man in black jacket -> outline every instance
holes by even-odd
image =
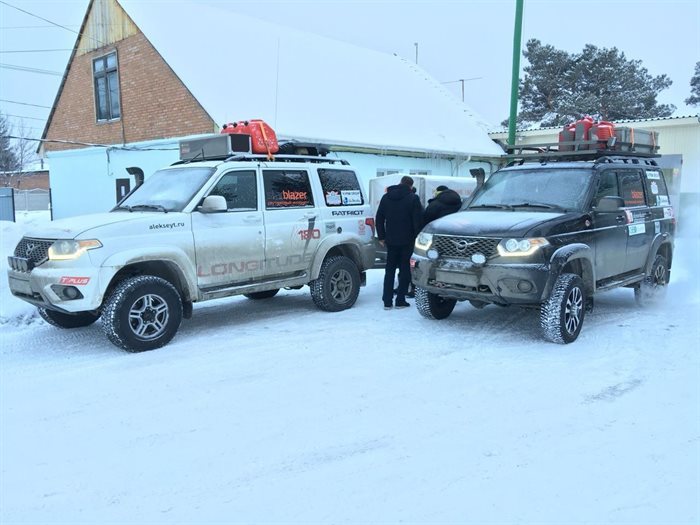
[[[436,187],[434,198],[429,200],[424,213],[424,223],[427,224],[446,215],[456,212],[461,208],[462,202],[461,198],[457,192],[443,185]]]
[[[413,191],[413,178],[404,175],[398,185],[390,186],[381,200],[376,215],[376,225],[379,242],[387,248],[387,256],[382,299],[386,310],[393,307],[394,283],[396,269],[399,268],[399,280],[395,305],[398,309],[410,306],[405,299],[411,278],[410,273],[410,260],[415,240],[423,225],[423,209],[418,197]]]

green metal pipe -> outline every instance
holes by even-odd
[[[512,74],[511,95],[509,121],[508,142],[509,145],[514,145],[516,128],[519,82],[520,57],[521,51],[522,27],[522,20],[524,0],[516,0],[516,8],[513,47]]]

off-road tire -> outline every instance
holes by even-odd
[[[545,339],[552,342],[563,344],[567,344],[576,340],[582,328],[586,310],[586,297],[582,278],[575,274],[566,273],[559,276],[554,284],[550,297],[542,304],[540,314],[540,325]]]
[[[258,300],[271,298],[275,296],[279,291],[279,289],[272,289],[274,290],[269,290],[244,294],[245,297],[252,300]]]
[[[452,312],[456,304],[456,299],[443,298],[436,294],[429,292],[425,289],[420,287],[416,287],[415,294],[415,303],[419,313],[426,318],[434,320],[441,320],[447,318]]]
[[[667,261],[664,256],[657,254],[651,268],[650,274],[641,281],[634,289],[635,300],[639,306],[647,306],[653,304],[663,298],[667,289],[669,274]]]
[[[154,276],[143,275],[127,279],[118,284],[106,301],[103,309],[102,320],[103,329],[107,337],[113,344],[130,352],[140,352],[154,349],[164,346],[173,338],[181,323],[183,312],[182,300],[176,288],[167,280]]]
[[[353,307],[358,297],[361,283],[359,270],[355,263],[349,258],[344,256],[332,256],[323,261],[318,278],[310,283],[312,299],[317,307],[322,310],[332,312],[341,311]]]
[[[71,314],[60,312],[39,307],[38,310],[39,315],[49,324],[62,329],[71,329],[89,326],[99,319],[100,314],[95,312],[82,312]]]

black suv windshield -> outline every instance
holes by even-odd
[[[534,211],[541,211],[549,209],[562,210],[582,210],[592,174],[590,169],[533,168],[533,169],[504,170],[494,173],[485,183],[468,205],[468,209],[530,209]]]
[[[159,170],[145,180],[145,182],[115,208],[116,210],[143,211],[182,211],[196,193],[214,172],[214,168],[198,167],[184,167],[180,168]]]

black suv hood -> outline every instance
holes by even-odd
[[[422,230],[428,233],[462,236],[511,237],[536,237],[562,233],[570,230],[569,225],[578,224],[582,214],[578,212],[554,212],[491,210],[481,210],[477,211],[463,211],[446,216],[431,223]]]

